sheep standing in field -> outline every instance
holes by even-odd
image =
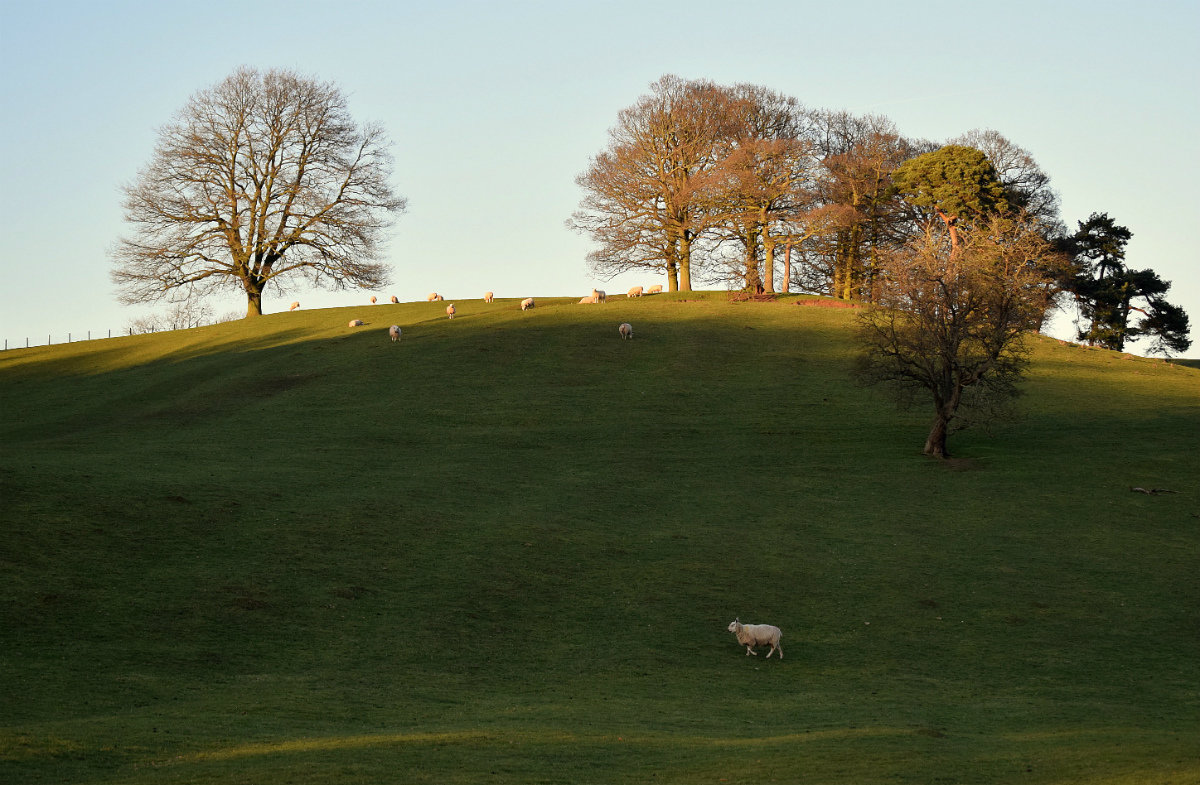
[[[391,325],[388,330],[390,339],[393,342],[398,342],[401,337],[401,328],[397,325]]]
[[[427,302],[440,301],[444,300],[443,296],[435,292],[432,292],[427,297]]]
[[[484,303],[492,303],[494,299],[494,293],[491,291],[487,291],[484,296]]]
[[[592,296],[596,302],[601,303],[606,302],[606,293],[602,290],[592,289]]]
[[[295,301],[289,306],[289,311],[293,311],[299,309],[300,305],[299,301]]]
[[[622,338],[623,339],[627,340],[632,339],[633,329],[630,323],[623,323],[619,325],[619,332]]]
[[[359,319],[353,319],[349,321],[348,326],[352,328],[357,327],[364,326],[365,323]]]
[[[769,645],[771,648],[767,655],[768,659],[774,651],[779,651],[779,658],[782,659],[783,653],[780,641],[782,634],[780,628],[766,624],[741,624],[737,618],[729,624],[727,629],[734,634],[739,644],[747,646],[747,655],[756,655],[755,647]]]
[[[397,296],[393,295],[390,298],[390,302],[393,304],[397,304],[399,303],[398,298]]]
[[[535,304],[534,298],[530,297],[523,300],[520,304],[520,309],[523,311],[534,308]]]
[[[449,319],[453,319],[456,312],[453,302],[446,307],[446,312]]]
[[[627,294],[627,298],[641,297],[643,294],[643,287],[637,286],[628,290]]]
[[[588,296],[582,297],[578,304],[593,304],[597,302],[595,296]]]
[[[653,285],[647,290],[647,294],[656,294],[662,292],[662,285]]]

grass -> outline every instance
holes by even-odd
[[[905,413],[849,381],[852,313],[689,293],[587,306],[553,298],[522,314],[515,302],[462,302],[452,323],[436,303],[298,312],[202,329],[0,353],[0,609],[0,781],[11,783],[681,782],[1200,783],[1200,500],[1197,496],[1200,370],[1037,339],[1021,420],[951,437],[952,462],[924,460],[925,412]],[[744,657],[725,627],[734,616],[783,627],[785,660]],[[385,338],[389,323],[405,328],[399,346]],[[634,324],[634,341],[619,341],[618,322]],[[1176,491],[1147,496],[1131,486]]]

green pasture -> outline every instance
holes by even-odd
[[[682,293],[588,305],[551,297],[523,314],[516,301],[459,301],[453,322],[438,302],[302,311],[184,331],[0,352],[0,783],[31,783],[1103,783],[1200,783],[1200,369],[1035,338],[1020,419],[952,436],[947,463],[921,456],[929,419],[851,382],[853,310],[731,300],[725,293]],[[785,659],[746,657],[726,627],[733,618],[781,626]],[[619,340],[619,322],[633,323],[634,340]],[[399,345],[385,335],[392,322],[405,330]]]

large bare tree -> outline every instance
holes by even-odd
[[[1026,363],[1025,337],[1040,328],[1053,299],[1050,271],[1056,267],[1055,254],[1040,233],[1040,225],[1028,216],[994,214],[957,227],[954,242],[949,239],[949,227],[929,222],[925,232],[900,251],[886,255],[879,277],[875,301],[860,319],[863,350],[859,370],[864,382],[888,384],[903,402],[932,401],[935,416],[923,452],[937,458],[948,457],[947,436],[957,427],[995,415],[1014,397]]]
[[[801,289],[848,300],[870,300],[880,256],[905,242],[911,233],[912,217],[893,186],[892,173],[908,159],[924,151],[928,144],[903,138],[888,118],[876,115],[858,116],[840,111],[817,110],[810,113],[811,132],[821,162],[816,179],[816,204],[820,206],[813,216],[823,219],[799,248],[803,263],[797,270]]]
[[[727,108],[729,99],[727,91],[705,80],[686,80],[666,74],[651,86],[651,92],[619,113],[617,123],[609,132],[609,147],[591,160],[589,167],[576,180],[585,193],[580,208],[567,223],[571,228],[590,235],[599,245],[588,257],[592,271],[605,277],[633,269],[653,269],[665,272],[669,290],[691,290],[693,246],[713,222],[707,200],[710,174],[722,159],[723,146],[730,137],[731,114]]]
[[[775,249],[797,237],[800,225],[812,206],[811,180],[814,161],[812,142],[805,137],[805,113],[796,99],[756,85],[740,84],[729,90],[734,137],[729,140],[729,150],[713,174],[717,183],[714,189],[718,233],[739,247],[741,258],[737,265],[737,275],[746,290],[774,291]]]
[[[379,126],[357,124],[349,115],[345,96],[337,87],[286,71],[242,68],[212,88],[196,93],[171,122],[161,129],[152,160],[125,190],[125,217],[133,233],[119,240],[113,252],[112,276],[122,301],[128,304],[164,299],[180,301],[230,287],[246,293],[248,317],[261,314],[264,290],[280,290],[298,278],[317,286],[376,288],[388,282],[388,268],[379,261],[384,231],[406,204],[391,187],[392,161],[384,132]]]

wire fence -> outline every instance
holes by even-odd
[[[46,334],[46,341],[41,341],[41,336],[13,340],[5,338],[3,342],[3,351],[22,349],[27,349],[85,341],[109,339],[115,337],[123,337],[146,332],[156,332],[161,331],[156,329],[140,330],[132,327],[115,330],[111,329],[100,331],[87,330],[79,333],[69,332],[64,335]]]

